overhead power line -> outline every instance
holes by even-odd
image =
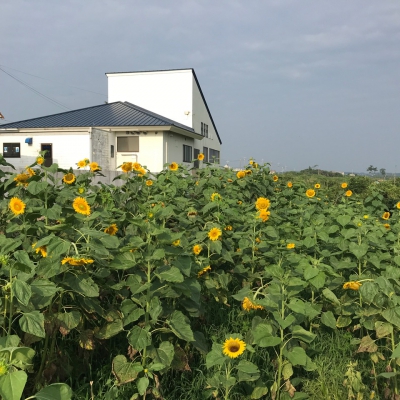
[[[5,71],[0,67],[0,70],[20,83],[38,95],[45,99],[70,111],[71,109],[66,106],[63,104],[47,96],[40,92],[21,80],[9,73]]]
[[[51,82],[56,84],[73,88],[83,91],[89,92],[91,93],[100,95],[104,97],[104,96],[108,96],[106,94],[93,91],[81,88],[76,86],[70,85],[63,83],[55,81],[45,78],[32,74],[13,68],[0,64],[0,68],[1,67],[19,72],[30,76],[34,77]]]

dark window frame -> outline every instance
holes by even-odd
[[[193,148],[194,147],[183,144],[183,162],[192,162],[193,158]],[[189,156],[188,152],[189,153],[190,151],[190,156]]]
[[[219,150],[215,150],[210,148],[209,150],[209,154],[210,162],[215,163],[220,163],[220,152]]]
[[[207,147],[203,147],[203,150],[204,158],[203,162],[209,162],[209,148]]]
[[[18,143],[14,142],[12,143],[3,143],[3,157],[6,158],[21,158],[21,143]],[[15,151],[15,149],[18,148],[18,152]],[[9,151],[9,149],[13,149],[14,151]],[[5,153],[4,149],[7,148],[7,150]]]

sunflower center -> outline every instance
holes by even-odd
[[[85,208],[86,208],[84,204],[79,204],[79,206],[78,206],[80,210],[85,210]]]
[[[230,346],[229,349],[230,352],[235,352],[239,351],[240,347],[233,345],[234,346]]]
[[[17,203],[17,204],[14,205],[15,210],[20,211],[21,209],[21,205]]]

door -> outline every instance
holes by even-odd
[[[46,152],[43,157],[44,157],[44,163],[43,165],[47,167],[51,166],[53,163],[52,144],[47,143],[43,143],[42,145],[41,143],[41,151],[46,151]]]

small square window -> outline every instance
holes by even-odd
[[[4,143],[3,146],[3,157],[6,158],[19,158],[21,157],[20,152],[20,143]]]
[[[120,152],[139,152],[139,137],[137,136],[128,136],[126,137],[117,137],[117,151]]]

